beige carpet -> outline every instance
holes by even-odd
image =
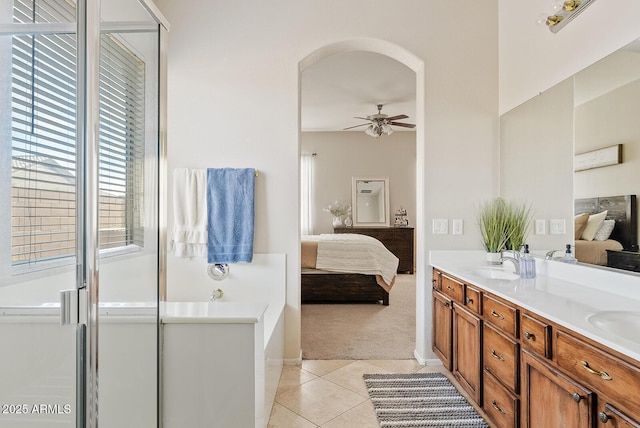
[[[378,360],[397,359],[413,359],[415,346],[415,275],[400,274],[390,293],[390,306],[372,304],[302,304],[302,326],[301,330],[303,359],[313,360],[368,359]]]

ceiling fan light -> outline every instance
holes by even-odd
[[[371,124],[365,129],[365,133],[370,136],[373,137],[378,137],[378,135],[375,128],[378,127]]]
[[[386,124],[382,126],[381,130],[384,135],[391,135],[394,131],[391,127],[390,125]]]

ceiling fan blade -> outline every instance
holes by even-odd
[[[403,123],[395,122],[390,122],[390,125],[403,127],[410,128],[415,128],[416,125],[414,124]]]
[[[409,116],[402,114],[400,115],[389,117],[387,117],[386,120],[391,121],[395,120],[404,119],[408,118]]]
[[[343,128],[343,130],[347,130],[358,127],[363,126],[369,125],[369,123],[364,123],[366,124],[362,124],[349,127],[345,128]]]
[[[372,120],[367,117],[355,117],[353,118],[364,120]]]

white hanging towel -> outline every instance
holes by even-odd
[[[207,257],[207,204],[206,199],[207,169],[198,169],[176,168],[173,174],[173,204],[174,222],[173,233],[169,243],[168,252],[178,257]]]

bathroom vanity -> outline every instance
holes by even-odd
[[[538,278],[522,279],[510,270],[511,266],[489,266],[483,260],[482,252],[433,251],[431,255],[432,275],[433,328],[432,337],[433,351],[453,374],[462,386],[498,427],[640,427],[640,286],[640,277],[604,272],[594,273],[594,269],[537,259]],[[611,281],[600,281],[608,274],[612,275]]]

